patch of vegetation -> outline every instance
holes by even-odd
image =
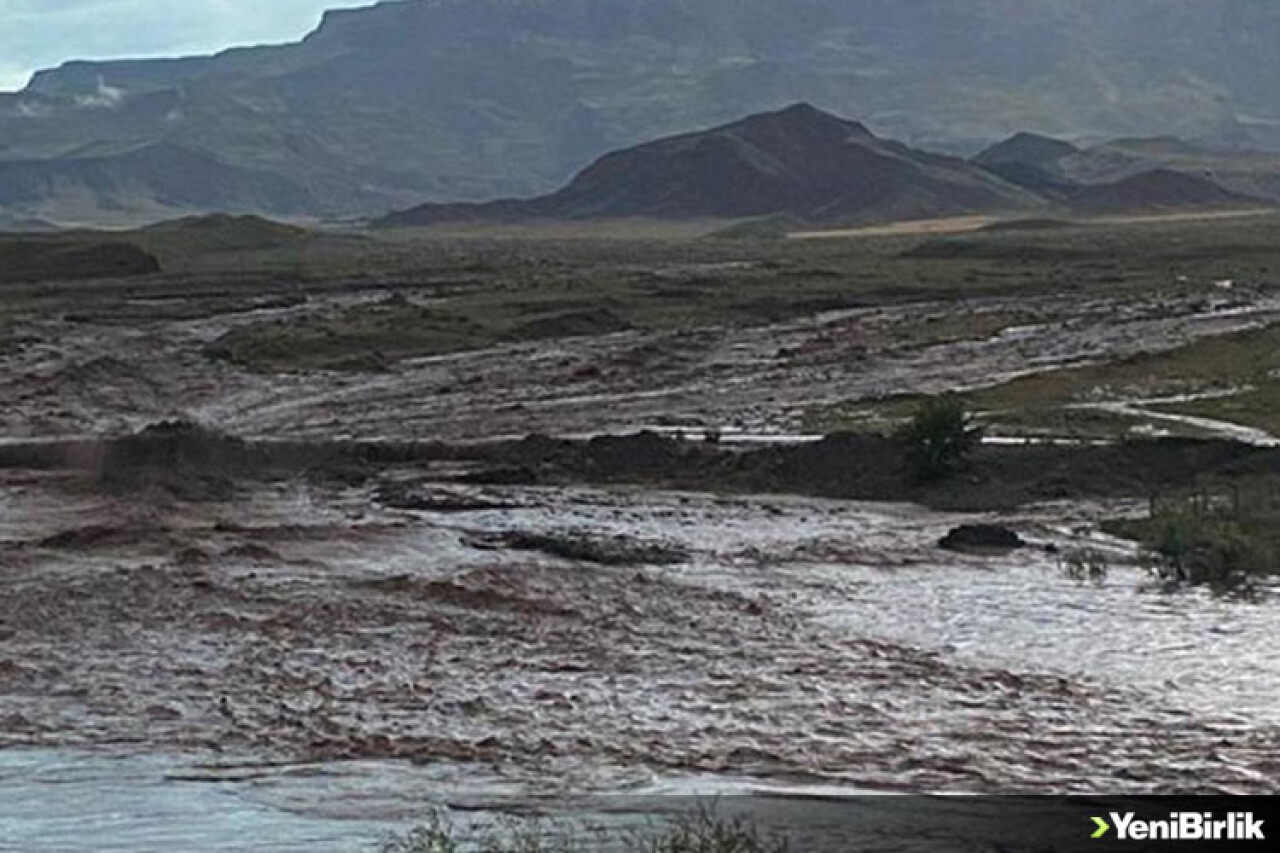
[[[986,409],[1024,409],[1030,406],[1049,406],[1073,403],[1223,391],[1254,383],[1267,383],[1280,366],[1280,324],[1262,329],[1203,339],[1164,353],[1144,354],[1107,363],[1057,371],[1020,378],[1000,386],[970,395],[971,404]]]
[[[137,246],[126,242],[88,236],[81,238],[65,236],[0,236],[0,284],[116,278],[150,275],[161,272],[160,262],[155,257]]]
[[[898,432],[897,437],[905,446],[908,459],[916,476],[924,480],[939,479],[952,473],[981,442],[982,430],[974,425],[961,400],[952,394],[926,399],[919,407],[910,421]]]
[[[482,325],[451,312],[394,299],[330,314],[313,314],[300,319],[282,319],[235,329],[225,335],[209,349],[209,354],[261,371],[279,371],[317,369],[342,370],[378,370],[404,357],[436,355],[479,347],[494,342],[495,336]]]
[[[1255,376],[1251,385],[1238,393],[1209,399],[1158,405],[1152,408],[1157,411],[1223,420],[1244,426],[1263,430],[1273,435],[1280,435],[1280,366],[1263,380]]]
[[[963,257],[912,258],[909,250],[930,238],[902,235],[799,241],[752,237],[730,240],[699,239],[705,228],[685,234],[637,223],[616,223],[581,234],[566,225],[534,230],[475,229],[458,233],[398,232],[363,234],[317,231],[295,240],[292,230],[229,252],[203,228],[161,228],[138,232],[81,235],[85,241],[135,242],[159,259],[164,272],[140,278],[98,281],[90,287],[69,283],[7,284],[1,314],[18,318],[76,316],[125,320],[194,318],[281,305],[280,297],[299,307],[284,324],[269,319],[235,331],[212,349],[265,372],[330,367],[375,369],[400,359],[559,334],[600,334],[625,328],[656,330],[776,322],[828,310],[900,305],[943,300],[949,305],[990,297],[1152,293],[1180,297],[1226,277],[1245,283],[1271,280],[1280,265],[1280,217],[1220,221],[1135,224],[979,233],[965,238],[979,247]],[[885,324],[883,337],[864,343],[870,350],[982,337],[1023,319],[961,311],[956,319]],[[365,292],[400,293],[418,306],[335,308],[330,296]],[[1033,395],[1031,387],[1017,386],[1014,396]],[[1070,393],[1047,393],[1049,400],[1064,400]]]
[[[1152,405],[1150,411],[1189,415],[1225,421],[1280,434],[1280,328],[1279,324],[1260,329],[1205,338],[1166,352],[1137,355],[1108,362],[1027,375],[993,387],[962,393],[959,399],[993,432],[1017,435],[1042,435],[1086,439],[1112,439],[1143,432],[1164,432],[1182,437],[1203,437],[1207,433],[1193,425],[1089,408],[1098,404],[1148,398],[1206,395],[1204,399]],[[902,420],[922,398],[905,396],[882,400],[850,403],[811,414],[810,420],[827,428],[858,428],[860,424]]]
[[[1229,493],[1204,492],[1190,497],[1157,503],[1148,519],[1111,522],[1105,527],[1108,531],[1141,543],[1145,563],[1156,578],[1167,587],[1205,586],[1215,591],[1233,593],[1254,591],[1258,580],[1280,574],[1280,495],[1274,481],[1269,480],[1251,489],[1237,484]]]
[[[1061,564],[1067,577],[1079,583],[1089,582],[1099,585],[1105,581],[1109,573],[1109,565],[1105,555],[1101,552],[1090,548],[1074,548],[1067,551],[1062,555]]]
[[[787,853],[789,847],[785,840],[764,835],[749,823],[738,819],[722,819],[706,811],[680,817],[672,824],[647,831],[639,829],[612,829],[573,822],[521,821],[512,819],[500,821],[494,827],[466,829],[459,828],[440,812],[434,813],[428,822],[404,835],[387,839],[379,853],[539,853],[597,853],[602,850],[613,850],[619,853]]]
[[[974,421],[982,426],[986,435],[1035,438],[1046,437],[1078,441],[1106,441],[1129,437],[1164,436],[1183,438],[1212,438],[1208,431],[1194,426],[1150,417],[1138,412],[1116,412],[1074,405],[1034,406],[972,412]],[[924,398],[915,394],[883,399],[852,402],[808,413],[805,428],[813,432],[843,432],[888,434],[908,420]],[[957,394],[967,405],[972,408],[981,397],[981,392]]]

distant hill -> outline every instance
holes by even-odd
[[[1166,169],[1158,169],[1145,172],[1110,183],[1082,187],[1071,195],[1066,204],[1075,212],[1092,215],[1170,212],[1260,207],[1267,203],[1255,197],[1232,192],[1209,180],[1191,175]]]
[[[1052,167],[1063,159],[1080,151],[1075,145],[1065,141],[1033,133],[1020,132],[988,148],[972,159],[975,163],[992,169],[1010,165],[1027,166],[1034,166],[1043,168]]]
[[[700,132],[670,137],[606,155],[554,194],[526,200],[505,200],[481,204],[427,204],[379,220],[386,227],[431,225],[472,221],[500,222],[624,218],[685,219],[743,219],[783,216],[802,222],[861,222],[1035,209],[1042,200],[958,158],[926,153],[877,137],[861,124],[836,117],[805,103]]]
[[[173,239],[189,251],[249,251],[287,246],[311,239],[312,234],[305,229],[251,215],[234,216],[216,214],[207,216],[189,217],[162,222],[143,229],[139,233],[145,237]]]
[[[1234,195],[1249,197],[1255,203],[1280,203],[1280,155],[1266,152],[1216,149],[1191,143],[1175,137],[1125,138],[1085,148],[1035,134],[1020,133],[987,149],[974,158],[974,162],[1015,184],[1061,201],[1083,188],[1126,182],[1114,198],[1118,201],[1130,194],[1150,191],[1157,195],[1177,195],[1170,172],[1198,179],[1199,183],[1185,182],[1181,191],[1188,200],[1197,197],[1210,200],[1215,194],[1203,191],[1205,182],[1214,184]],[[1145,175],[1142,181],[1129,181]]]
[[[1123,139],[1096,146],[1061,159],[1057,164],[1060,173],[1067,179],[1086,184],[1114,182],[1155,170],[1174,171],[1211,181],[1233,192],[1280,203],[1280,154],[1256,151],[1222,150],[1191,144],[1172,136],[1141,139]]]
[[[0,208],[39,210],[44,218],[70,224],[132,224],[139,216],[159,218],[172,211],[215,210],[227,211],[274,210],[299,216],[314,207],[314,200],[306,190],[272,173],[230,166],[199,150],[164,142],[110,153],[100,153],[46,160],[0,161]]]
[[[128,277],[159,272],[161,268],[157,258],[135,245],[127,242],[90,237],[0,234],[0,284],[29,283],[46,281]]]
[[[1031,127],[1050,135],[1090,141],[1167,133],[1216,146],[1280,148],[1280,112],[1273,84],[1280,76],[1280,3],[1249,0],[787,0],[409,0],[329,13],[314,32],[295,44],[231,50],[214,57],[73,63],[38,73],[25,90],[0,99],[0,208],[12,219],[128,222],[219,210],[283,216],[365,217],[424,201],[479,200],[549,193],[604,153],[802,101],[863,120],[879,134],[922,148],[968,154],[1003,135]],[[150,179],[178,159],[186,164],[169,179]],[[1173,165],[1146,163],[1132,172]]]
[[[480,203],[424,204],[377,220],[381,227],[439,226],[447,224],[642,218],[670,220],[718,219],[787,222],[792,228],[812,224],[844,224],[1044,210],[1079,215],[1141,214],[1265,206],[1272,202],[1262,196],[1233,191],[1204,176],[1167,168],[1129,169],[1145,161],[1135,153],[1113,162],[1115,179],[1084,181],[1071,177],[1083,164],[1104,162],[1117,150],[1180,151],[1186,157],[1200,149],[1171,139],[1145,147],[1123,142],[1086,150],[1046,137],[1024,132],[984,151],[971,162],[920,151],[873,135],[864,125],[840,118],[804,103],[703,131],[663,139],[605,155],[556,192],[545,196]]]

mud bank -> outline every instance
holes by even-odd
[[[839,435],[795,445],[727,447],[646,433],[575,440],[540,437],[488,443],[245,441],[187,423],[167,423],[118,440],[0,444],[0,468],[77,471],[98,488],[122,494],[154,489],[185,500],[228,500],[242,482],[276,482],[302,477],[314,482],[368,483],[394,467],[415,466],[435,477],[472,485],[545,486],[625,484],[675,489],[737,493],[783,493],[865,501],[910,502],[943,509],[984,511],[1044,502],[1105,498],[1145,498],[1195,486],[1198,482],[1280,473],[1280,450],[1218,440],[1157,439],[1097,445],[991,445],[980,448],[960,472],[940,481],[921,481],[915,477],[901,445],[892,439],[859,435]],[[415,499],[411,491],[393,486],[382,497],[402,509],[451,509],[448,498]],[[489,508],[463,503],[451,507],[461,511]]]
[[[627,483],[679,488],[756,493],[787,493],[866,501],[912,502],[937,508],[978,511],[1009,508],[1032,503],[1093,498],[1143,498],[1192,485],[1206,478],[1229,478],[1280,472],[1280,453],[1231,442],[1164,439],[1103,445],[984,446],[955,476],[929,483],[915,478],[901,445],[891,439],[856,435],[834,436],[815,443],[735,451],[642,434],[636,436],[600,438],[585,442],[553,441],[538,438],[494,448],[486,460],[506,464],[470,476],[471,481],[514,484]]]

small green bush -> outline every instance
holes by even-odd
[[[981,442],[981,429],[974,426],[971,418],[960,399],[953,394],[926,399],[918,408],[910,421],[899,430],[897,437],[905,446],[908,459],[916,475],[922,479],[939,479],[952,473]]]
[[[1142,561],[1153,575],[1168,588],[1204,586],[1218,592],[1250,594],[1259,592],[1258,580],[1280,574],[1280,503],[1275,499],[1273,481],[1267,480],[1251,493],[1239,484],[1230,484],[1224,489],[1205,489],[1186,497],[1153,499],[1151,513],[1147,519],[1114,521],[1103,526],[1107,530],[1140,543]]]
[[[1174,508],[1157,514],[1143,542],[1147,566],[1160,581],[1173,586],[1207,586],[1220,590],[1240,590],[1251,586],[1255,577],[1276,574],[1277,564],[1275,552],[1247,533],[1240,523],[1229,517],[1213,514],[1205,514],[1185,508]]]

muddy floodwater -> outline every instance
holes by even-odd
[[[0,836],[32,839],[9,850],[160,850],[180,836],[184,850],[238,849],[176,814],[218,812],[220,831],[251,832],[285,850],[366,843],[450,798],[714,789],[719,785],[823,786],[838,790],[1267,792],[1280,768],[1274,698],[1280,659],[1271,649],[1277,605],[1152,592],[1122,546],[1091,534],[1091,520],[1133,508],[1117,505],[1043,507],[1004,516],[1033,546],[1006,556],[961,556],[938,550],[936,540],[965,517],[916,508],[783,497],[723,497],[626,489],[461,487],[416,470],[389,474],[433,510],[399,510],[382,505],[374,488],[297,482],[245,485],[235,501],[196,503],[113,499],[71,473],[7,473],[3,485],[3,587],[0,642]],[[1051,552],[1087,541],[1111,554],[1117,566],[1101,586],[1070,581]],[[112,820],[131,833],[121,847],[92,846]]]
[[[1062,502],[980,517],[908,505],[579,485],[477,485],[442,456],[437,461],[247,478],[216,471],[191,494],[178,470],[160,485],[106,486],[92,466],[11,465],[0,470],[0,852],[363,851],[440,803],[472,806],[588,794],[650,795],[731,792],[1273,792],[1280,769],[1280,653],[1275,652],[1276,598],[1245,601],[1154,590],[1128,545],[1100,536],[1098,521],[1143,509],[1125,502]],[[951,304],[854,309],[747,327],[631,331],[410,359],[378,372],[260,373],[207,357],[204,349],[238,326],[355,306],[382,297],[342,292],[297,305],[204,317],[115,323],[48,317],[10,322],[15,344],[0,349],[1,449],[29,439],[114,436],[179,415],[242,437],[383,443],[622,433],[641,427],[759,447],[797,443],[813,406],[995,383],[1016,375],[1161,350],[1275,322],[1280,302],[1268,294],[1199,299],[1046,298],[974,301],[967,310],[1022,318],[986,336],[902,343],[903,323],[947,317]],[[955,555],[936,544],[954,526],[977,520],[1008,524],[1030,544],[1010,554]],[[1068,579],[1061,555],[1083,544],[1106,555],[1112,571],[1098,584]]]

